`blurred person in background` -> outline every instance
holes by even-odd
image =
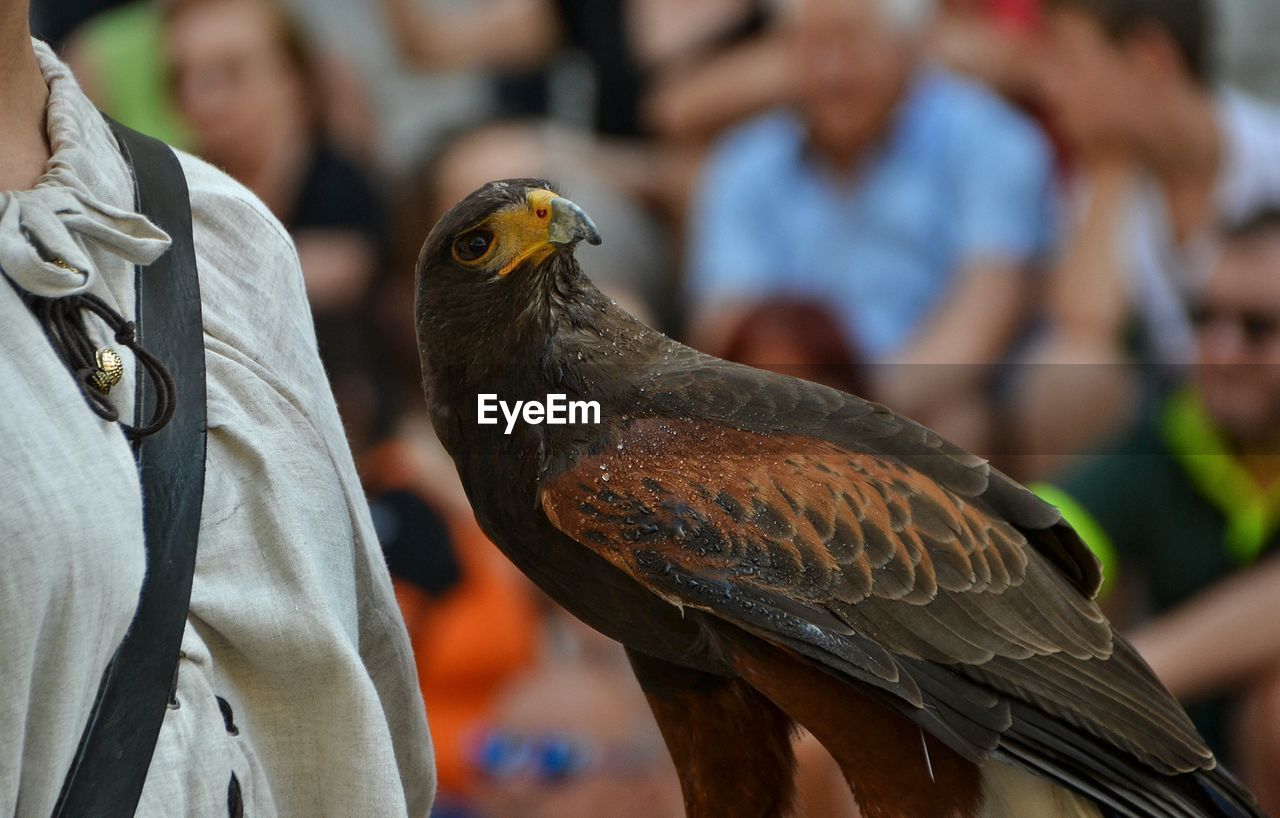
[[[1275,772],[1280,769],[1280,630],[1265,612],[1280,600],[1280,209],[1259,214],[1230,231],[1212,278],[1194,300],[1197,361],[1191,385],[1165,399],[1159,410],[1136,424],[1106,455],[1085,461],[1053,487],[1041,488],[1104,560],[1118,619],[1158,617],[1135,633],[1134,642],[1173,693],[1187,702],[1196,725],[1220,758],[1236,758],[1266,808],[1280,812]],[[1233,707],[1248,714],[1231,742],[1227,717]],[[1256,581],[1214,587],[1241,573],[1256,573]]]
[[[784,44],[770,27],[772,0],[629,0],[620,3],[591,0],[494,0],[447,5],[415,0],[383,0],[394,41],[405,59],[425,71],[480,70],[494,76],[499,118],[544,118],[581,130],[576,161],[676,226],[683,225],[698,164],[708,142],[723,129],[786,99],[793,84]]]
[[[171,0],[135,0],[115,3],[78,23],[69,33],[59,51],[75,73],[84,91],[100,109],[132,128],[175,145],[190,147],[191,135],[171,91],[164,21],[165,8],[172,4]],[[364,161],[372,158],[377,131],[370,101],[352,65],[329,48],[313,50],[316,103],[327,137],[351,155]],[[59,5],[48,1],[45,6]]]
[[[723,357],[727,360],[802,378],[864,397],[872,398],[864,362],[848,342],[837,318],[821,303],[781,299],[757,305],[743,315],[735,328],[731,329],[723,349]]]
[[[690,253],[688,293],[692,301],[695,343],[719,351],[729,330],[753,303],[785,295],[820,300],[837,314],[844,330],[873,365],[873,390],[878,398],[970,448],[983,450],[991,432],[990,378],[1024,322],[1029,268],[1047,251],[1051,238],[1052,160],[1040,130],[989,91],[925,62],[921,48],[933,9],[930,0],[798,0],[786,25],[798,88],[795,105],[750,122],[724,138],[710,157],[688,232]]]
[[[596,87],[590,113],[592,129],[601,136],[631,138],[659,133],[684,137],[698,137],[782,98],[786,74],[776,42],[763,34],[769,10],[766,0],[632,0],[602,3],[595,0],[488,0],[458,8],[407,0],[382,0],[397,45],[403,58],[422,69],[439,71],[466,68],[494,69],[509,81],[499,91],[508,104],[507,115],[548,114],[543,83],[517,80],[518,75],[547,64],[569,49],[584,54]]]
[[[1042,33],[1046,0],[939,0],[939,14],[928,36],[928,49],[931,56],[950,69],[984,83],[1031,117],[1046,134],[1052,145],[1058,177],[1070,163],[1068,146],[1047,112],[1040,91]]]
[[[1057,456],[1087,448],[1130,419],[1144,391],[1122,364],[1131,361],[1167,366],[1185,365],[1194,359],[1193,335],[1186,308],[1186,293],[1203,282],[1215,252],[1214,228],[1263,207],[1280,204],[1280,112],[1271,106],[1210,83],[1212,28],[1210,0],[1050,0],[1042,61],[1042,97],[1070,148],[1077,168],[1071,235],[1050,285],[1048,329],[1027,372],[1022,409],[1030,451],[1043,455],[1033,469],[1045,469]]]
[[[489,818],[567,818],[571,816],[608,816],[612,818],[678,818],[684,814],[682,795],[676,774],[645,698],[628,667],[622,650],[613,644],[612,661],[575,660],[541,665],[513,684],[496,707],[491,725],[471,738],[471,758],[482,781],[478,796],[479,814]]]
[[[385,261],[387,236],[384,206],[366,172],[331,143],[324,128],[315,58],[296,23],[272,0],[168,0],[165,15],[166,44],[174,99],[191,130],[195,151],[253,190],[288,228],[296,243],[324,357],[338,344],[360,342],[359,315],[370,286]]]
[[[190,135],[170,91],[161,2],[150,0],[133,0],[93,16],[73,30],[62,50],[63,57],[72,68],[86,94],[104,112],[130,127],[179,147],[190,148]]]

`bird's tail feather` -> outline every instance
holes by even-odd
[[[1207,797],[1220,811],[1221,818],[1268,818],[1267,814],[1261,809],[1252,795],[1226,770],[1220,766],[1213,770],[1194,774],[1196,784],[1201,788]]]
[[[978,818],[1095,818],[1112,818],[1120,813],[1100,807],[1087,798],[1041,777],[1033,775],[1015,767],[992,761],[982,765],[984,803]],[[1251,794],[1226,770],[1218,768],[1186,776],[1182,781],[1200,789],[1202,797],[1194,800],[1201,802],[1205,818],[1270,818],[1260,807]]]

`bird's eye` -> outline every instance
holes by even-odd
[[[488,252],[493,240],[493,234],[487,230],[477,230],[466,234],[456,240],[453,247],[453,253],[456,259],[463,262],[471,262],[480,259]]]

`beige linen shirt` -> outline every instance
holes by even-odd
[[[175,695],[180,707],[167,711],[138,814],[142,816],[227,816],[232,775],[238,782],[247,816],[424,816],[429,810],[435,782],[431,748],[408,642],[315,343],[297,254],[286,232],[251,193],[200,159],[179,155],[190,187],[204,320],[209,425],[206,486],[194,583]],[[54,156],[35,190],[0,193],[0,332],[0,713],[0,814],[47,818],[83,730],[104,668],[125,632],[136,604],[144,568],[141,499],[131,451],[119,427],[94,415],[18,293],[20,288],[45,297],[92,291],[128,317],[134,313],[134,262],[147,263],[167,247],[167,237],[135,212],[131,179],[108,126],[46,45],[34,43],[50,92],[47,126]],[[124,381],[110,393],[124,418],[133,418],[134,370],[130,359]],[[84,276],[45,261],[52,256],[88,271]],[[87,321],[104,346],[112,341],[96,318]]]

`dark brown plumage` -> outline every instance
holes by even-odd
[[[1096,561],[1054,509],[977,458],[888,409],[815,384],[726,363],[693,351],[638,323],[593,288],[572,256],[575,243],[599,238],[586,216],[538,179],[488,184],[449,212],[430,234],[419,263],[418,324],[426,389],[435,428],[454,459],[482,527],[519,567],[565,608],[626,646],[681,775],[690,816],[784,815],[792,792],[789,732],[797,721],[815,734],[839,761],[867,818],[1008,818],[1111,815],[1159,818],[1261,815],[1248,794],[1219,768],[1184,714],[1092,603],[1101,578]],[[477,396],[491,393],[508,402],[543,399],[552,393],[601,403],[599,425],[479,425]]]

